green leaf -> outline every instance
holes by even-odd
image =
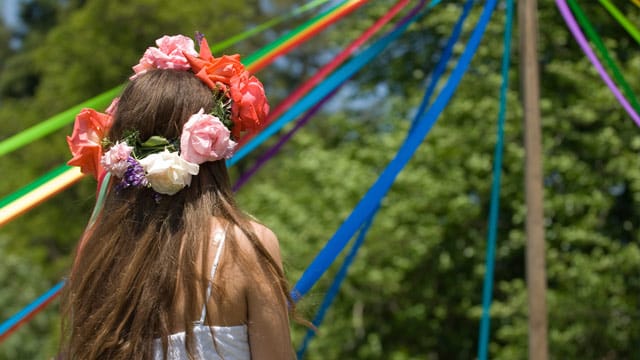
[[[166,138],[159,136],[152,136],[140,145],[142,146],[140,147],[147,148],[153,148],[162,147],[170,145],[170,143]]]

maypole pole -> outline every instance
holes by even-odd
[[[526,274],[528,297],[529,321],[528,351],[530,360],[548,360],[546,289],[545,247],[544,230],[543,201],[543,180],[540,111],[539,102],[539,73],[537,47],[538,35],[537,10],[537,0],[519,0],[518,5],[518,11],[520,40],[521,86],[524,116],[525,178],[526,204],[527,208],[526,225]]]

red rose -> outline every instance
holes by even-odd
[[[233,134],[237,139],[244,132],[252,133],[259,130],[269,111],[269,105],[266,98],[263,85],[255,76],[251,75],[247,70],[236,76],[231,78],[230,89],[230,95],[232,102],[231,114],[234,125],[232,129]]]
[[[200,50],[198,58],[185,53],[186,57],[190,64],[193,72],[211,89],[224,91],[232,99],[231,112],[231,119],[233,123],[232,134],[237,140],[243,133],[252,133],[259,130],[268,113],[269,108],[262,83],[248,72],[241,63],[239,55],[225,55],[219,58],[213,57],[205,38],[200,41]]]
[[[91,174],[97,179],[104,171],[100,163],[102,152],[101,142],[107,132],[112,124],[112,116],[98,112],[92,109],[83,109],[76,117],[73,132],[71,137],[67,137],[67,141],[73,157],[67,164],[73,166],[79,166],[83,174]]]

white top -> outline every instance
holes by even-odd
[[[225,327],[219,326],[211,326],[203,325],[206,315],[206,307],[203,305],[201,317],[199,321],[194,322],[193,332],[195,348],[195,359],[230,360],[247,360],[251,359],[249,346],[247,329],[246,325],[232,326]],[[169,335],[168,340],[168,350],[167,359],[172,360],[187,360],[189,359],[186,349],[185,331]],[[224,231],[216,231],[213,241],[218,246],[210,276],[210,283],[207,289],[206,299],[208,300],[211,295],[211,287],[218,265],[226,236]],[[154,360],[163,360],[162,343],[160,339],[154,339]]]
[[[251,359],[248,341],[247,328],[245,325],[226,327],[199,325],[194,325],[193,334],[195,342],[195,359],[230,360],[247,360]],[[167,359],[174,360],[189,360],[186,350],[185,332],[179,332],[169,336],[168,353]],[[154,340],[154,360],[163,360],[162,345],[160,339]],[[210,329],[213,329],[214,336],[218,351],[217,352],[211,334]]]

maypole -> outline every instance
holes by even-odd
[[[518,11],[520,39],[521,79],[521,86],[524,116],[525,178],[526,205],[527,209],[526,224],[526,274],[528,297],[529,319],[528,353],[531,360],[548,360],[546,292],[545,246],[544,231],[543,200],[543,182],[541,132],[539,97],[539,73],[537,47],[538,34],[537,13],[537,0],[521,0],[519,4]]]

